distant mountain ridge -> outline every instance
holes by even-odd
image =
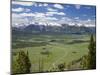
[[[34,33],[32,34],[37,33],[58,33],[71,34],[85,34],[83,33],[95,34],[96,32],[96,27],[87,27],[83,25],[84,26],[80,26],[76,25],[71,26],[67,24],[63,24],[60,26],[58,26],[54,25],[56,26],[46,25],[48,26],[42,25],[30,24],[26,26],[24,25],[20,27],[12,27],[12,32],[15,33]]]

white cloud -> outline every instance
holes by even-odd
[[[17,14],[13,13],[12,14],[12,18],[20,18],[21,16]]]
[[[56,26],[60,26],[62,25],[56,22],[49,22],[49,25],[54,26],[54,25]]]
[[[52,15],[57,14],[57,12],[46,12],[47,14]]]
[[[42,2],[41,4],[40,2],[38,6],[40,7],[43,6]]]
[[[80,23],[85,26],[90,27],[95,27],[95,18],[94,20],[90,19],[86,19],[88,20],[79,20],[79,24]]]
[[[79,17],[75,17],[74,19],[67,17],[63,17],[57,22],[60,24],[67,24],[73,26],[73,25],[82,26],[83,25],[87,27],[95,27],[95,18],[94,20],[90,19],[84,20],[79,19]],[[78,21],[73,20],[76,19]]]
[[[24,23],[25,22],[26,24],[26,20],[24,19],[27,19],[27,22],[31,22],[29,21],[31,20],[26,17],[34,17],[36,15],[33,13],[22,13],[18,14],[16,13],[12,13],[12,21],[13,25],[15,23],[21,24],[19,23]]]
[[[16,4],[26,6],[31,6],[35,4],[35,2],[26,2],[16,1],[12,1],[12,4]]]
[[[59,20],[57,18],[49,16],[50,15],[46,16],[48,15],[44,13],[40,13],[36,12],[37,13],[33,13],[35,14],[34,18],[35,20],[44,22],[45,20],[45,22],[48,21],[46,22],[51,21],[52,21],[56,20],[54,21]]]
[[[25,17],[30,16],[31,17],[36,15],[33,13],[22,13],[18,15],[21,15],[19,16]]]
[[[40,6],[38,7],[44,6],[45,7],[49,5],[46,3],[42,3],[30,2],[22,2],[18,1],[20,2],[16,1],[12,1],[12,4],[15,4],[16,6],[16,4],[24,6],[33,6],[34,4],[35,7]]]
[[[88,19],[87,22],[90,22],[91,20],[92,19]]]
[[[12,11],[15,12],[21,12],[25,9],[23,8],[14,8],[16,9],[12,8]]]
[[[26,12],[30,12],[32,10],[28,9],[23,10]]]
[[[40,18],[47,16],[43,13],[40,13],[37,12],[33,13],[19,13],[21,14],[14,13],[13,12],[12,17],[18,17],[16,18],[21,17],[19,18],[28,17],[35,17],[37,18],[42,17]]]
[[[45,15],[47,16],[51,16],[55,15],[47,12],[46,13]]]
[[[60,4],[54,4],[54,7],[59,9],[63,9],[64,7]]]
[[[18,26],[23,25],[29,25],[31,23],[35,23],[33,24],[38,23],[42,25],[48,25],[46,24],[51,25],[49,24],[54,25],[58,24],[59,25],[64,24],[73,25],[77,24],[77,26],[79,26],[83,25],[88,27],[92,26],[90,27],[94,27],[95,25],[95,18],[94,20],[90,19],[84,20],[79,19],[79,17],[72,18],[66,17],[62,17],[59,19],[53,16],[50,16],[51,13],[53,15],[58,13],[59,12],[48,12],[49,14],[48,16],[47,13],[42,13],[37,12],[33,13],[22,13],[18,14],[16,13],[12,13],[12,25],[16,25],[14,26],[18,25],[16,26],[20,25]],[[59,13],[62,14],[64,12]],[[76,18],[77,21],[75,21]]]
[[[12,13],[12,26],[16,26],[16,27],[24,25],[27,25],[29,22],[29,20],[23,16],[19,14]]]
[[[61,12],[47,12],[47,14],[54,15],[54,14],[57,15],[65,15],[65,13]]]
[[[50,20],[59,20],[57,18],[53,17],[48,17],[45,19]]]
[[[76,10],[77,9],[80,9],[81,7],[81,5],[77,5],[79,4],[75,5]]]
[[[68,24],[72,22],[72,19],[68,17],[62,17],[58,22],[61,24]]]
[[[44,3],[44,6],[48,6],[48,4],[46,3]]]
[[[12,13],[12,25],[15,26],[21,26],[23,23],[23,25],[27,25],[31,23],[40,23],[45,24],[45,25],[49,23],[50,24],[51,22],[53,26],[54,22],[58,20],[56,17],[45,16],[47,15],[43,13],[34,12],[36,13],[22,13],[18,14],[16,13]]]
[[[57,15],[64,15],[66,14],[62,12],[58,12],[60,13],[57,13]]]
[[[12,11],[15,12],[27,12],[32,11],[30,9],[26,8],[12,8]]]
[[[70,21],[72,21],[72,19],[68,17],[62,17],[61,20]]]
[[[80,23],[78,23],[77,26],[82,26],[82,24]]]
[[[57,9],[49,8],[46,9],[49,11],[57,11]]]
[[[37,4],[36,2],[37,6],[41,7],[42,6],[46,7],[44,6],[48,6],[48,4],[46,3],[41,3]]]
[[[44,17],[46,15],[43,13],[35,12],[34,14],[36,15],[34,16],[38,18],[39,17]]]
[[[69,22],[70,27],[71,26],[74,26],[76,24],[73,22]]]

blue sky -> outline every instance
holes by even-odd
[[[95,25],[96,13],[96,8],[95,6],[85,5],[66,4],[62,4],[48,3],[32,2],[22,2],[12,1],[12,24],[14,25],[18,25],[23,24],[23,23],[28,25],[28,24],[32,23],[36,23],[38,22],[40,24],[44,24],[46,25],[48,23],[54,25],[52,24],[57,24],[59,25],[64,23],[72,25],[75,24],[83,25],[82,24],[90,26],[94,26]]]

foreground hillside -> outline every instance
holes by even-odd
[[[69,63],[75,60],[81,59],[80,58],[88,53],[89,36],[90,35],[86,35],[66,34],[68,35],[63,34],[61,35],[36,35],[26,36],[24,35],[16,36],[16,38],[13,37],[13,44],[12,42],[13,51],[12,49],[13,55],[13,62],[15,62],[15,60],[17,57],[17,53],[21,50],[23,50],[25,52],[29,51],[29,57],[32,64],[31,68],[31,72],[39,72],[39,61],[42,62],[42,67],[43,65],[42,71],[60,71],[57,69],[57,65],[58,65],[62,63],[66,63],[66,68],[64,69],[69,70],[71,70],[68,67]],[[79,65],[76,66],[78,67],[71,69],[73,70],[79,68],[77,69],[81,69],[81,66]],[[44,53],[47,52],[46,54]]]

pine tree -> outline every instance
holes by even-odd
[[[90,42],[88,48],[89,50],[88,55],[87,55],[82,58],[82,62],[81,63],[83,68],[86,69],[95,69],[96,67],[96,44],[94,40],[93,35],[91,35]]]
[[[26,55],[24,51],[20,51],[18,55],[18,57],[16,61],[16,66],[15,64],[16,68],[16,73],[30,73],[31,64],[29,59],[28,52],[28,50]]]
[[[88,56],[88,69],[95,69],[96,67],[96,44],[94,40],[93,35],[91,35],[90,42],[88,49],[89,49]]]

